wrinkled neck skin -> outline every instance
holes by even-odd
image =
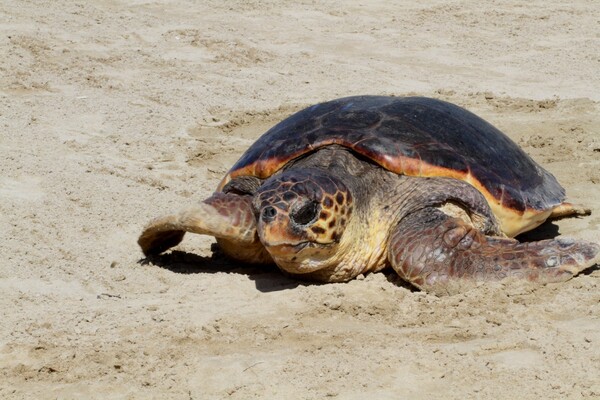
[[[291,163],[280,173],[288,173],[295,170],[317,170],[328,176],[333,176],[342,181],[352,196],[354,203],[352,215],[341,236],[335,243],[328,244],[317,255],[301,251],[292,256],[272,254],[274,260],[281,269],[293,275],[298,275],[306,279],[328,282],[340,282],[349,280],[362,273],[379,271],[387,266],[387,246],[390,232],[405,215],[429,206],[441,206],[448,202],[461,203],[467,197],[465,209],[467,214],[473,210],[482,223],[483,230],[496,230],[495,220],[483,196],[468,184],[448,178],[413,178],[394,174],[368,161],[362,160],[348,150],[338,146],[330,146]],[[278,179],[276,174],[272,179]]]

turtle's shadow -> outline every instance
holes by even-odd
[[[547,221],[542,224],[536,228],[530,231],[520,234],[515,238],[520,242],[530,242],[549,239],[554,239],[560,235],[559,226],[553,223],[553,221]]]
[[[270,292],[291,289],[304,284],[301,282],[287,277],[274,265],[261,265],[259,266],[231,260],[222,254],[218,249],[212,249],[213,253],[210,257],[201,256],[191,253],[183,251],[174,251],[165,254],[153,256],[149,256],[140,260],[139,263],[145,265],[152,265],[163,268],[178,274],[204,274],[227,273],[244,275],[254,282],[257,289],[262,292]]]

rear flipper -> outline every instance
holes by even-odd
[[[145,228],[137,241],[146,256],[159,254],[180,243],[186,232],[215,236],[227,255],[241,261],[262,263],[271,261],[268,254],[258,239],[255,220],[251,205],[251,197],[232,194],[216,193],[197,206],[179,213],[160,217],[151,221]]]
[[[553,209],[551,215],[548,217],[551,219],[559,219],[567,217],[578,216],[583,216],[591,214],[591,209],[585,206],[579,204],[575,204],[567,202],[564,202],[558,206]]]
[[[600,246],[594,243],[563,238],[527,243],[520,243],[512,239],[488,236],[459,219],[450,217],[438,209],[429,208],[405,217],[395,229],[391,236],[388,257],[393,267],[402,278],[422,289],[440,294],[448,294],[463,291],[474,286],[476,282],[498,280],[511,277],[544,283],[566,281],[581,271],[600,262]]]

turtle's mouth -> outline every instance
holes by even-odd
[[[332,243],[322,243],[311,241],[304,241],[296,244],[290,244],[286,243],[274,245],[267,245],[266,248],[271,255],[276,258],[284,258],[296,261],[295,255],[302,253],[302,258],[311,257],[319,257],[325,254],[326,249],[330,247]]]
[[[328,260],[336,249],[328,245],[310,241],[301,241],[303,242],[293,244],[283,243],[266,247],[276,264],[283,270],[292,274],[304,274],[311,273],[322,268],[328,264]]]
[[[272,254],[282,255],[287,254],[294,254],[299,252],[307,248],[314,248],[319,244],[312,242],[306,241],[294,245],[290,244],[283,244],[268,246],[268,251]]]

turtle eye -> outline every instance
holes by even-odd
[[[308,202],[298,209],[294,211],[290,214],[291,219],[297,224],[302,225],[306,225],[315,220],[317,216],[319,210],[318,203],[314,202]]]

